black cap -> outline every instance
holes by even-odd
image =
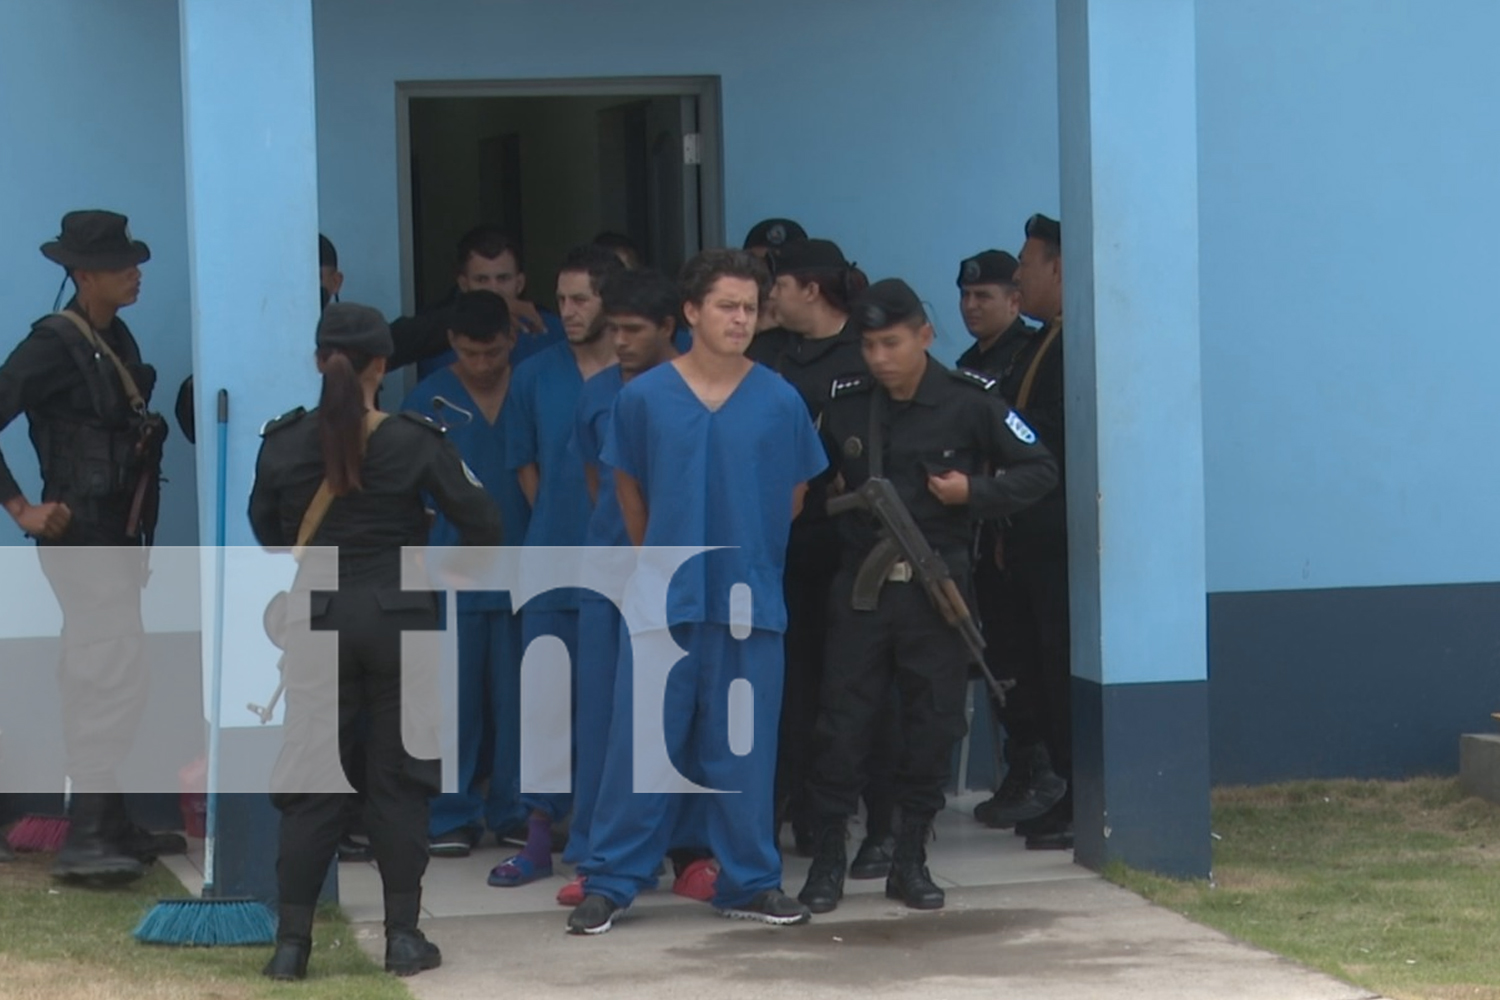
[[[62,217],[60,237],[42,245],[40,249],[44,256],[70,270],[90,270],[107,271],[122,270],[150,260],[150,252],[146,243],[131,238],[127,217],[111,211],[99,210],[81,210],[68,213]]]
[[[317,327],[316,347],[358,352],[377,357],[389,357],[394,351],[393,339],[388,325],[379,312],[370,307],[352,303],[332,303],[325,309]]]
[[[823,239],[801,239],[788,242],[780,248],[771,252],[769,258],[775,274],[795,274],[813,271],[846,269],[852,266],[845,258],[839,247],[831,241]]]
[[[807,239],[808,235],[805,229],[793,220],[782,218],[770,218],[757,223],[749,232],[745,238],[742,248],[747,250],[757,247],[765,247],[775,250],[792,241]]]
[[[447,312],[447,329],[458,335],[482,341],[492,338],[497,332],[508,333],[511,327],[511,319],[507,303],[499,294],[485,289],[479,289],[457,294]]]
[[[338,268],[338,256],[334,244],[324,235],[320,233],[318,238],[319,250],[319,267]]]
[[[861,332],[872,330],[884,330],[900,323],[916,321],[925,322],[927,317],[920,299],[915,292],[905,281],[894,277],[873,283],[851,303],[851,323]]]
[[[1025,226],[1025,238],[1030,239],[1037,239],[1055,248],[1060,252],[1062,244],[1061,227],[1059,221],[1039,213],[1030,217]]]
[[[1014,273],[1018,266],[1018,260],[1008,252],[991,249],[982,252],[961,262],[957,283],[959,287],[976,284],[997,284],[1006,285],[1014,283]]]

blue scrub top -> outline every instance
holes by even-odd
[[[457,448],[465,462],[500,507],[504,544],[519,544],[526,533],[530,512],[515,475],[508,466],[503,428],[512,410],[513,389],[509,392],[494,425],[489,424],[458,376],[451,368],[443,368],[422,380],[403,402],[403,409],[421,412],[447,428],[446,436]],[[458,605],[461,611],[511,610],[511,598],[507,593],[466,593],[459,594]],[[462,544],[459,531],[439,513],[429,536],[429,545],[450,546]],[[446,400],[472,416],[446,406],[440,407],[434,401],[439,398]]]
[[[514,367],[523,360],[555,344],[566,340],[565,331],[559,315],[546,310],[538,309],[544,325],[544,331],[536,334],[520,333],[510,356],[510,364]],[[424,379],[437,371],[449,368],[457,360],[455,352],[450,349],[442,354],[419,361],[417,367],[419,379]]]
[[[586,539],[589,546],[628,546],[630,542],[623,520],[614,485],[613,468],[602,461],[601,454],[607,434],[615,400],[625,383],[620,367],[616,364],[598,373],[585,382],[580,398],[571,445],[574,452],[583,463],[598,469],[599,493],[588,524]]]
[[[751,587],[753,628],[784,632],[786,619],[782,580],[795,486],[811,479],[827,466],[827,457],[801,397],[791,385],[763,365],[754,365],[717,412],[704,407],[672,362],[635,377],[620,390],[602,453],[603,462],[625,471],[640,483],[648,509],[646,546],[732,546],[694,558],[677,573],[668,592],[668,619],[671,623],[702,622],[730,625],[730,589],[739,582]]]
[[[534,355],[516,369],[507,403],[508,414],[504,426],[507,464],[514,480],[518,469],[534,462],[538,467],[539,485],[523,544],[527,546],[584,546],[591,509],[582,460],[568,448],[584,382],[569,344],[565,340]],[[551,591],[533,598],[526,607],[541,611],[576,609],[577,590]]]

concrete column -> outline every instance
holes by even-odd
[[[318,383],[312,363],[313,333],[319,313],[316,241],[318,229],[312,0],[179,0],[196,422],[200,537],[207,548],[216,536],[218,504],[225,505],[228,545],[254,545],[246,514],[261,426],[266,420],[297,405],[315,405]],[[221,797],[217,860],[219,894],[273,899],[276,816],[265,795],[228,795]],[[212,553],[205,547],[203,599],[205,690],[212,660],[212,623],[216,605]],[[229,390],[227,488],[219,495],[216,398],[220,388]],[[253,731],[226,729],[224,754]],[[244,727],[243,713],[222,706],[225,723]]]
[[[1063,224],[1075,742],[1076,859],[1095,869],[1115,860],[1172,875],[1202,877],[1210,872],[1209,779],[1204,508],[1199,347],[1195,0],[1058,0],[1061,197]]]

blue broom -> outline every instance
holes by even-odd
[[[220,388],[217,401],[218,434],[215,587],[215,608],[207,766],[207,803],[205,825],[204,879],[201,897],[159,901],[135,929],[134,936],[141,943],[206,946],[233,945],[266,945],[275,942],[275,921],[266,905],[255,899],[218,897],[215,884],[221,689],[222,679],[227,487],[228,391]]]

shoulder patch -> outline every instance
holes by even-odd
[[[959,381],[976,387],[985,391],[992,391],[999,385],[998,380],[987,374],[973,369],[960,367],[951,370],[950,374]]]
[[[396,415],[438,434],[444,434],[446,430],[443,425],[425,414],[414,410],[402,410]]]
[[[874,380],[870,375],[856,374],[837,377],[833,380],[830,391],[830,398],[833,399],[868,391],[874,386]]]
[[[304,407],[299,406],[292,410],[268,421],[261,426],[260,435],[263,437],[273,432],[287,427],[301,419],[307,412]]]
[[[1005,423],[1015,437],[1023,443],[1029,445],[1036,444],[1037,437],[1034,431],[1015,410],[1009,410]]]

